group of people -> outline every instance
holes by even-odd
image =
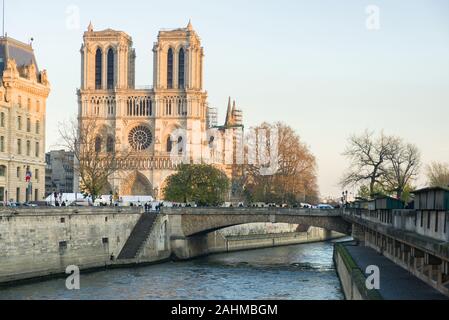
[[[56,191],[53,195],[54,197],[55,206],[58,207],[65,207],[67,206],[67,202],[64,200],[63,199],[63,194],[61,193],[58,194]]]

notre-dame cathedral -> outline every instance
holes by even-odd
[[[231,177],[232,167],[227,160],[232,159],[235,148],[235,135],[243,130],[241,110],[229,101],[225,125],[217,126],[216,109],[208,107],[207,93],[203,88],[204,51],[199,37],[190,22],[186,28],[167,30],[161,30],[153,49],[153,87],[139,87],[135,85],[135,63],[136,55],[131,37],[124,32],[111,30],[95,31],[91,23],[84,35],[84,42],[81,49],[81,86],[78,92],[79,114],[79,122],[95,118],[98,130],[96,144],[105,152],[113,150],[131,150],[132,154],[123,167],[109,179],[109,183],[104,189],[103,194],[117,193],[122,196],[127,195],[151,195],[156,198],[162,197],[162,191],[167,177],[174,173],[177,165],[173,158],[174,153],[183,154],[183,159],[190,163],[203,162],[203,158],[213,159],[212,163],[220,167]],[[213,134],[208,133],[214,127]]]

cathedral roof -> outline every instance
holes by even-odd
[[[38,78],[39,72],[38,67],[32,46],[8,37],[0,37],[0,80],[3,76],[3,71],[5,70],[8,59],[12,59],[16,62],[18,69],[22,68],[29,65],[34,64],[36,70],[36,74]]]

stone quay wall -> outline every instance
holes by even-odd
[[[7,210],[0,212],[0,283],[64,273],[68,265],[77,265],[82,269],[98,268],[110,265],[112,255],[116,257],[124,246],[141,214],[139,210],[128,209],[96,208],[93,212],[90,208],[82,209],[22,209],[18,211]]]

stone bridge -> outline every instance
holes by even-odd
[[[352,224],[344,220],[340,210],[285,209],[275,208],[181,208],[177,209],[171,208],[164,208],[161,213],[167,217],[168,225],[168,234],[170,235],[171,245],[174,255],[180,259],[187,259],[207,254],[206,238],[208,233],[229,227],[246,224],[255,223],[283,223],[314,226],[341,233],[351,235],[352,229]]]

